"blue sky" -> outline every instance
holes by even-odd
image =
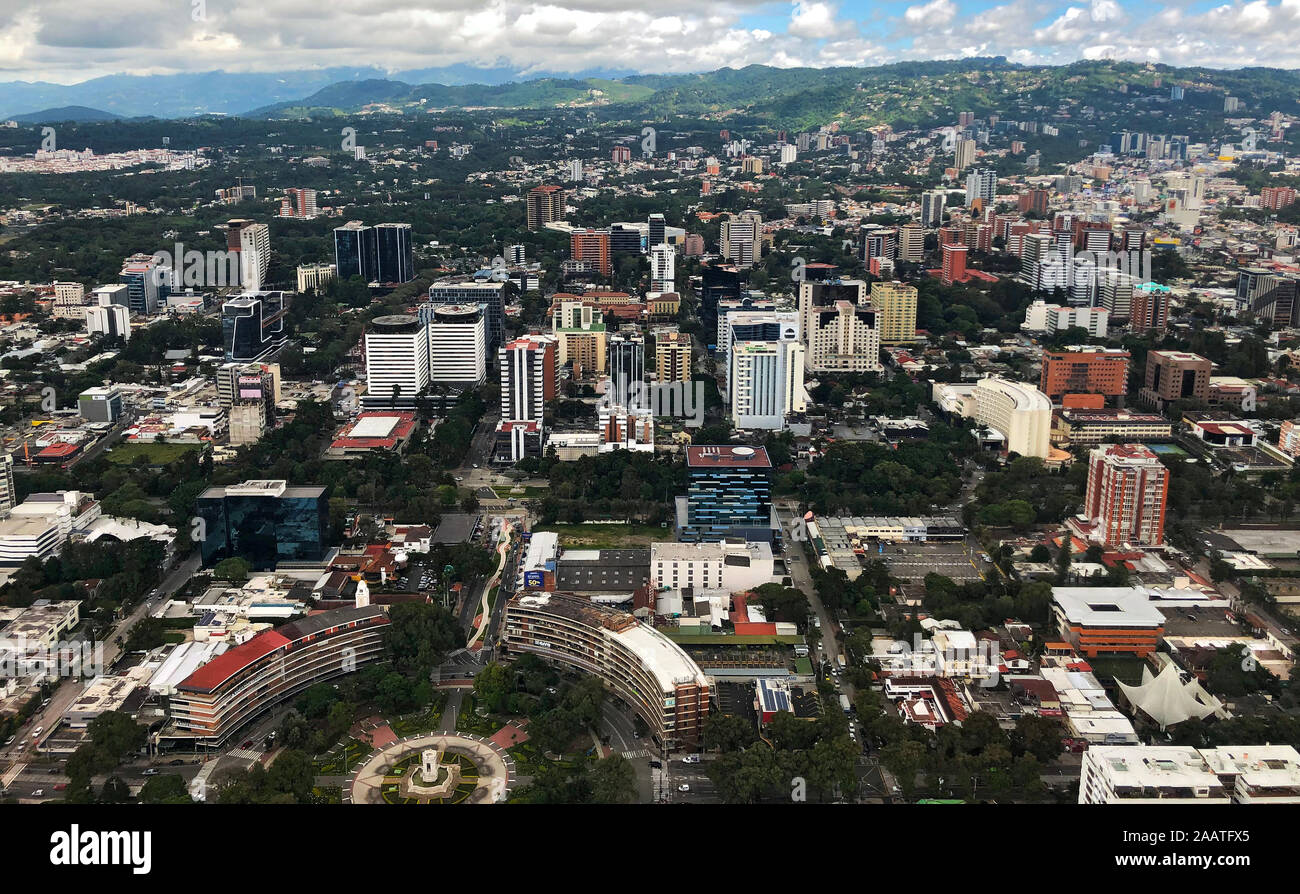
[[[81,0],[0,0],[0,80],[37,79],[68,83],[108,73],[167,73],[181,71],[273,71],[373,64],[394,71],[457,65],[512,68],[520,73],[601,71],[684,72],[760,63],[782,66],[869,65],[901,60],[1001,55],[1022,63],[1063,63],[1082,58],[1111,58],[1218,67],[1265,65],[1300,68],[1300,0],[1257,0],[1228,3],[1120,0],[886,0],[652,0],[193,0],[114,0],[111,4]]]

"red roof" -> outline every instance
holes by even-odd
[[[182,682],[178,688],[202,692],[211,692],[232,676],[277,649],[289,644],[290,640],[273,630],[268,630],[248,641],[225,652],[201,667]]]

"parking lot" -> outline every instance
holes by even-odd
[[[960,542],[886,544],[883,554],[871,553],[871,557],[882,559],[888,564],[891,574],[904,581],[921,582],[928,573],[938,573],[959,582],[979,580],[993,566],[983,560],[977,546],[968,547]]]

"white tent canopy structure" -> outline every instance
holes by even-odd
[[[1154,721],[1162,731],[1171,726],[1192,718],[1202,719],[1218,710],[1216,706],[1203,703],[1194,695],[1191,687],[1182,683],[1179,668],[1170,660],[1155,677],[1144,664],[1142,685],[1131,686],[1117,680],[1118,685],[1131,703]]]

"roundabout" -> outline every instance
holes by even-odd
[[[349,776],[343,788],[343,803],[359,804],[484,804],[504,801],[515,776],[514,761],[503,748],[481,737],[467,733],[429,733],[396,740],[374,751]]]

